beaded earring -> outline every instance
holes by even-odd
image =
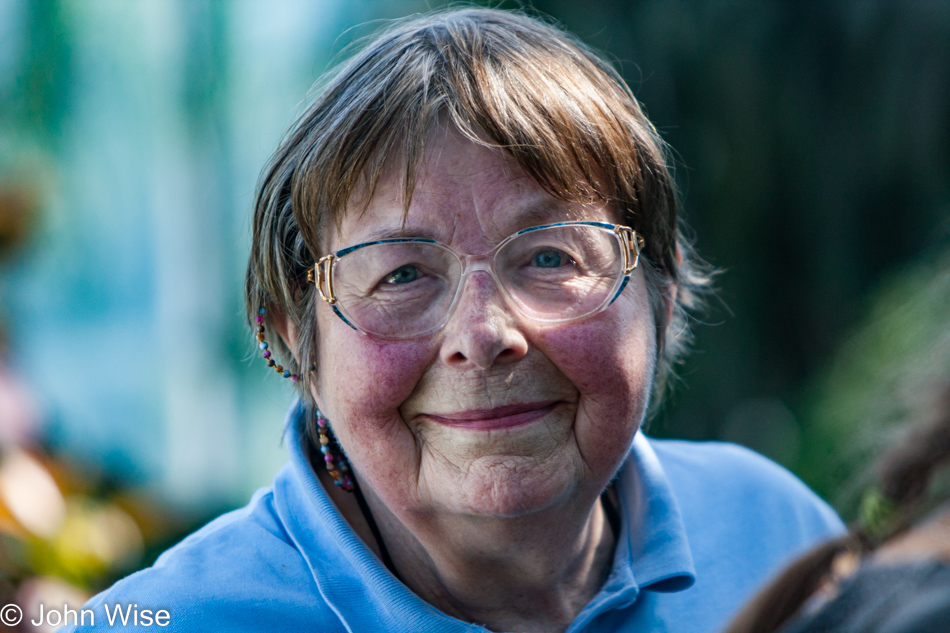
[[[331,434],[327,420],[319,410],[316,415],[318,440],[327,470],[333,480],[335,485],[348,492],[352,492],[356,489],[350,466],[346,458],[339,449],[337,444]],[[299,382],[300,376],[292,373],[276,362],[265,338],[264,317],[266,313],[265,308],[261,307],[256,318],[257,326],[257,340],[263,357],[266,361],[268,366],[273,368],[275,372],[295,383]],[[311,365],[311,372],[315,367]]]
[[[257,316],[256,321],[258,325],[257,330],[257,338],[262,355],[266,361],[268,366],[273,368],[275,372],[281,375],[285,378],[289,378],[292,382],[297,383],[300,379],[299,375],[291,373],[291,370],[286,369],[275,361],[269,348],[269,344],[265,340],[264,316],[266,312],[265,308],[261,307]]]
[[[355,483],[348,460],[335,445],[335,438],[331,439],[327,420],[321,412],[317,410],[316,415],[318,439],[320,444],[320,450],[324,457],[325,464],[328,472],[333,479],[335,485],[348,492],[353,492],[355,488]]]

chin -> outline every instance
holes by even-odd
[[[563,504],[580,490],[580,481],[575,475],[578,471],[574,464],[566,464],[560,467],[539,467],[535,461],[506,456],[481,459],[470,468],[463,479],[446,498],[446,504],[463,513],[490,518],[516,518],[540,512]]]

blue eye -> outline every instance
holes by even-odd
[[[389,284],[404,284],[412,282],[416,280],[420,277],[420,271],[414,266],[410,265],[406,265],[395,270],[383,279],[383,282]]]
[[[546,250],[538,253],[535,257],[533,263],[536,266],[543,268],[553,268],[558,267],[564,264],[566,259],[561,251],[553,250]]]

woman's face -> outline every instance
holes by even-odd
[[[443,330],[410,340],[384,340],[361,334],[336,317],[324,302],[318,307],[319,369],[314,393],[363,486],[369,486],[393,513],[445,513],[512,517],[552,508],[579,498],[595,499],[621,463],[643,416],[650,393],[656,355],[654,326],[642,273],[636,270],[621,295],[605,310],[576,323],[548,324],[524,321],[509,310],[488,272],[475,270],[467,279],[455,310]],[[504,152],[476,145],[455,131],[446,131],[429,142],[405,224],[404,235],[433,237],[461,254],[484,255],[511,233],[532,226],[577,219],[616,222],[619,215],[607,207],[559,201],[548,194]],[[328,252],[375,239],[382,233],[400,230],[404,222],[401,173],[384,176],[362,215],[365,200],[356,196],[339,232],[329,235]]]

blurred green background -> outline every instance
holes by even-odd
[[[283,414],[293,394],[258,361],[242,317],[242,283],[251,199],[258,174],[314,82],[346,44],[384,21],[443,4],[408,0],[139,0],[0,0],[0,437],[7,453],[24,446],[50,471],[65,496],[66,519],[117,509],[138,523],[142,536],[123,562],[78,563],[51,544],[58,537],[26,534],[16,512],[8,512],[11,538],[33,545],[0,561],[16,586],[32,564],[87,591],[145,560],[186,529],[223,509],[241,505],[255,487],[266,485],[285,459],[280,443]],[[898,437],[900,424],[925,416],[930,389],[950,375],[950,3],[940,0],[870,0],[857,2],[689,0],[672,2],[535,0],[531,5],[612,58],[677,156],[677,180],[699,251],[721,270],[718,298],[695,324],[696,346],[664,411],[649,427],[654,436],[740,441],[790,467],[851,519],[873,455]]]

